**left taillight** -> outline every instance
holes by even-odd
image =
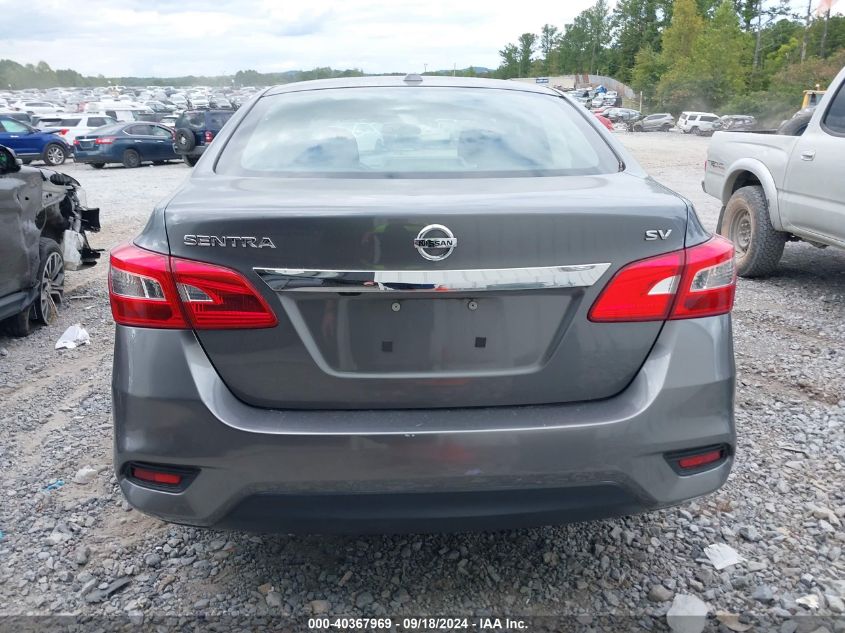
[[[204,134],[204,139],[206,143],[211,143],[214,138],[214,136],[213,132],[207,130]]]
[[[246,278],[236,271],[215,265],[172,257],[142,249],[131,244],[124,244],[113,250],[110,257],[109,291],[113,317],[118,324],[141,327],[172,329],[194,328],[198,330],[265,328],[277,325],[275,314]]]
[[[616,273],[594,303],[588,315],[592,322],[624,322],[687,319],[730,313],[734,301],[736,277],[733,243],[718,235],[699,245],[631,263]]]

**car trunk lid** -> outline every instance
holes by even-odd
[[[651,349],[663,323],[593,323],[586,317],[591,305],[614,271],[632,261],[683,247],[687,216],[686,202],[649,180],[622,173],[604,176],[554,178],[458,179],[333,179],[193,178],[166,208],[166,224],[172,255],[235,268],[250,280],[275,310],[280,325],[269,329],[196,332],[201,343],[226,385],[246,403],[273,408],[419,408],[538,404],[589,400],[613,396],[631,381]],[[457,242],[414,242],[432,224],[447,228]],[[439,227],[421,238],[445,240],[449,236]],[[644,240],[645,231],[661,230],[666,239]]]

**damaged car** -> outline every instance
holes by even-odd
[[[57,306],[63,299],[65,271],[96,263],[101,253],[90,246],[85,233],[99,231],[99,209],[86,207],[84,191],[74,178],[52,170],[22,166],[12,149],[0,145],[0,259],[3,263],[0,273],[0,323],[7,334],[18,337],[29,335],[33,321],[49,325],[57,318]]]

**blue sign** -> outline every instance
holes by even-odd
[[[539,77],[535,79],[535,82],[539,84],[548,84],[549,82],[549,78],[547,77]]]

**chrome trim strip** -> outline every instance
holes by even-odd
[[[371,271],[335,270],[310,270],[279,268],[253,268],[271,289],[278,292],[368,293],[389,292],[397,293],[416,292],[464,292],[509,291],[585,287],[594,285],[610,266],[610,262],[594,264],[500,269]]]

